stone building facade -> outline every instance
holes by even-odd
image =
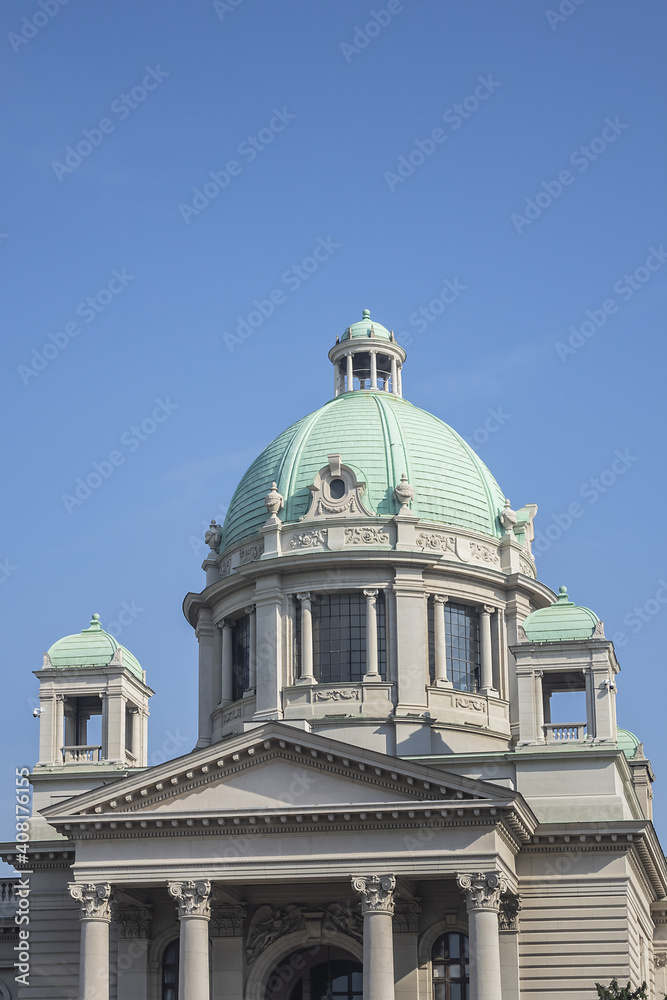
[[[653,772],[638,740],[616,725],[617,658],[597,614],[540,583],[531,549],[535,504],[514,509],[483,462],[451,427],[402,398],[405,352],[391,332],[364,313],[331,348],[335,394],[325,405],[278,436],[252,465],[237,488],[223,526],[210,523],[204,590],[185,597],[184,610],[199,642],[199,739],[192,751],[161,765],[146,767],[148,703],[152,693],[140,664],[93,619],[88,629],[54,643],[36,674],[40,687],[40,758],[30,774],[35,805],[27,853],[6,844],[2,856],[30,873],[30,967],[24,1000],[340,1000],[588,1000],[597,980],[647,981],[652,998],[667,990],[667,865],[651,820]],[[569,699],[580,715],[562,714]]]

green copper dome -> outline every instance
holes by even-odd
[[[221,550],[257,533],[268,517],[264,501],[273,481],[286,502],[279,516],[286,522],[294,522],[307,513],[311,495],[308,489],[318,471],[327,464],[327,455],[340,452],[343,463],[353,469],[359,479],[367,484],[363,500],[366,507],[379,516],[394,516],[400,509],[393,492],[404,472],[415,493],[410,512],[425,520],[462,527],[497,538],[503,534],[497,518],[504,505],[504,495],[488,469],[469,446],[453,429],[436,417],[388,391],[353,391],[339,395],[283,432],[259,456],[244,475],[234,495],[225,520]]]
[[[88,667],[108,665],[119,648],[122,652],[122,664],[141,680],[143,679],[143,671],[137,659],[109,633],[102,628],[98,614],[93,614],[89,627],[76,634],[64,637],[53,644],[47,654],[53,667],[60,668],[79,666]]]
[[[618,748],[624,752],[626,758],[630,759],[634,757],[637,748],[640,744],[639,738],[629,731],[618,727],[617,730],[617,740]]]
[[[393,340],[392,334],[381,324],[370,319],[370,311],[366,309],[362,314],[362,320],[353,324],[347,328],[341,337],[341,341],[356,339],[376,339],[388,341]]]
[[[591,610],[582,606],[578,606],[569,600],[566,587],[560,587],[558,599],[548,607],[536,610],[527,617],[522,626],[528,639],[534,642],[580,639],[589,639],[593,636],[600,621],[597,615]]]

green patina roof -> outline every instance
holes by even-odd
[[[588,639],[592,637],[600,620],[592,610],[582,606],[578,606],[569,600],[566,587],[560,587],[558,599],[548,607],[536,610],[527,617],[522,626],[528,639],[535,642],[578,639]]]
[[[308,489],[318,471],[327,464],[327,454],[340,453],[344,464],[352,467],[360,480],[367,483],[364,504],[379,516],[394,516],[400,509],[393,492],[404,472],[416,492],[410,511],[422,519],[463,527],[495,537],[503,535],[496,517],[504,505],[504,496],[490,472],[465,441],[445,422],[391,393],[359,390],[342,394],[288,428],[267,447],[245,473],[233,497],[225,520],[222,549],[256,533],[268,518],[264,500],[273,480],[286,502],[279,516],[290,523],[307,514],[311,495]]]
[[[341,341],[353,339],[370,339],[374,338],[388,341],[393,339],[391,333],[382,325],[370,319],[370,310],[363,310],[362,316],[362,320],[353,324],[347,328],[341,337]]]
[[[630,759],[634,757],[636,750],[640,743],[639,738],[629,731],[618,727],[617,730],[617,740],[618,748],[622,750],[627,758]]]
[[[88,667],[108,665],[117,649],[122,649],[123,664],[141,680],[143,676],[142,668],[136,658],[109,633],[102,628],[98,614],[93,614],[89,627],[76,634],[64,637],[54,643],[47,652],[53,667],[60,668],[79,666]]]

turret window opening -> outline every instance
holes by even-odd
[[[245,615],[235,621],[232,630],[232,697],[234,701],[242,698],[249,685],[250,661],[250,615]]]
[[[475,692],[479,690],[480,682],[480,651],[479,616],[473,607],[447,602],[444,606],[447,670],[447,675],[454,689],[467,692]],[[435,607],[432,597],[428,602],[428,634],[429,672],[430,684],[435,682]]]

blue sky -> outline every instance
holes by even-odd
[[[653,0],[631,8],[619,0],[543,3],[324,0],[106,3],[19,0],[1,12],[2,90],[6,96],[1,230],[5,489],[0,576],[6,692],[0,800],[9,836],[13,768],[36,760],[38,724],[32,715],[42,651],[99,612],[140,660],[155,691],[150,726],[152,760],[189,749],[196,737],[196,641],[180,610],[185,592],[202,589],[203,530],[211,517],[220,518],[246,465],[279,431],[331,397],[332,376],[325,352],[365,307],[410,347],[403,388],[409,400],[439,415],[472,442],[515,506],[538,503],[539,578],[596,610],[619,645],[619,723],[640,734],[657,774],[656,819],[664,835],[667,816],[663,637],[666,626],[664,317],[666,288],[664,7]],[[108,473],[82,502],[67,500],[96,465]],[[273,297],[249,337],[248,316]],[[319,245],[322,261],[301,266]]]

